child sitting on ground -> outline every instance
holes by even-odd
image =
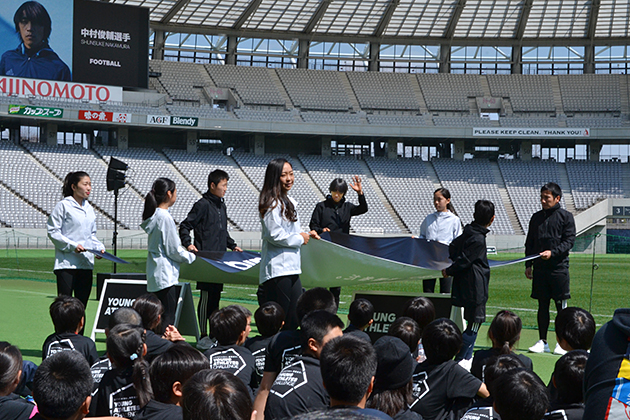
[[[551,400],[549,412],[544,417],[545,420],[582,420],[584,412],[583,384],[585,368],[588,358],[588,352],[585,350],[574,350],[565,354],[556,362],[554,372],[552,377],[552,381],[557,391],[557,397]]]
[[[593,316],[587,311],[581,308],[575,307],[567,307],[558,313],[555,320],[555,329],[557,342],[563,351],[556,349],[555,354],[566,354],[566,352],[574,350],[590,350],[596,330],[596,325]]]
[[[50,314],[56,332],[48,336],[44,342],[42,352],[42,360],[59,351],[74,350],[82,354],[90,365],[94,364],[99,359],[95,344],[90,338],[79,334],[83,328],[85,323],[85,308],[82,302],[78,299],[73,297],[63,295],[56,298],[50,307]]]
[[[35,406],[31,403],[14,393],[20,382],[22,371],[23,361],[21,353],[17,347],[5,342],[0,342],[0,419],[28,420],[36,411]]]
[[[338,316],[323,310],[309,312],[301,321],[301,332],[303,356],[294,358],[293,363],[283,369],[279,374],[271,387],[264,412],[264,419],[282,419],[294,416],[309,411],[327,408],[330,404],[330,398],[324,387],[321,373],[319,360],[322,350],[327,343],[334,338],[343,335],[342,329],[344,325]]]
[[[545,414],[549,406],[549,399],[546,388],[540,378],[534,373],[527,369],[521,368],[508,371],[494,381],[491,392],[494,398],[494,407],[501,417],[502,420],[540,420]]]
[[[218,345],[208,350],[204,354],[209,360],[211,369],[220,369],[231,373],[238,377],[249,387],[252,398],[254,389],[258,386],[256,379],[255,364],[251,351],[243,346],[250,330],[245,312],[235,304],[214,311],[210,318],[210,333],[217,341]]]
[[[421,340],[422,333],[420,328],[414,320],[408,317],[399,317],[389,327],[388,335],[396,337],[402,340],[409,347],[411,355],[415,358],[417,357],[418,344]]]
[[[90,409],[91,414],[98,416],[107,416],[122,417],[130,419],[134,417],[140,409],[148,403],[152,395],[152,391],[149,373],[149,367],[144,358],[147,352],[147,347],[145,343],[145,331],[142,327],[126,324],[120,324],[110,330],[107,340],[107,354],[111,361],[114,368],[104,374],[98,389],[93,395],[93,399]]]
[[[460,351],[462,344],[462,336],[460,330],[454,322],[445,318],[440,318],[429,324],[425,329],[422,336],[422,340],[427,360],[417,365],[413,377],[414,388],[413,392],[414,400],[410,408],[419,414],[426,420],[453,418],[459,419],[464,412],[472,405],[473,399],[476,395],[486,398],[490,395],[484,384],[452,359]]]
[[[64,351],[52,355],[42,362],[34,376],[33,387],[33,395],[39,412],[31,420],[81,420],[88,414],[91,400],[90,394],[93,386],[90,367],[85,359],[78,352]]]
[[[266,354],[266,350],[273,336],[280,330],[284,323],[284,311],[278,303],[271,301],[265,303],[255,311],[254,316],[256,326],[260,335],[247,339],[244,346],[251,351],[255,361],[255,370],[258,384],[262,379],[265,364]]]
[[[416,321],[420,329],[421,333],[427,325],[435,319],[435,308],[431,300],[423,296],[410,299],[403,308],[402,316],[411,318]],[[418,346],[416,361],[420,363],[427,359],[426,358],[421,339]]]
[[[167,326],[163,336],[155,332],[161,330],[162,326],[162,317],[164,310],[163,304],[155,294],[148,293],[137,298],[134,303],[133,308],[139,313],[142,319],[142,325],[146,331],[146,336],[147,352],[146,359],[149,364],[155,357],[164,352],[171,346],[173,342],[184,340],[178,330],[172,325]]]
[[[363,339],[371,343],[371,338],[365,331],[373,322],[374,310],[374,306],[369,300],[362,298],[357,298],[350,304],[348,316],[349,324],[347,328],[343,331],[344,335],[351,334]]]
[[[492,321],[488,331],[488,337],[492,343],[492,348],[483,350],[476,351],[472,362],[471,373],[478,378],[485,382],[484,375],[484,370],[487,360],[491,357],[503,354],[512,354],[519,358],[525,368],[533,370],[533,361],[528,357],[521,354],[516,355],[513,351],[515,343],[520,339],[520,335],[522,328],[522,321],[516,314],[508,310],[503,310],[498,312]]]
[[[493,203],[487,200],[480,200],[475,203],[474,218],[473,222],[465,227],[462,235],[453,240],[449,246],[449,256],[454,263],[442,271],[443,277],[453,276],[452,295],[452,306],[464,308],[464,318],[468,324],[462,335],[463,345],[455,360],[459,362],[465,360],[463,364],[468,370],[471,366],[474,346],[480,326],[485,320],[486,303],[488,299],[488,288],[490,276],[490,271],[487,256],[486,236],[489,231],[488,227],[492,224],[495,218],[495,207]]]
[[[154,397],[139,411],[133,420],[182,420],[181,402],[183,394],[183,388],[188,379],[197,372],[209,368],[208,359],[200,352],[188,344],[181,342],[173,345],[165,352],[155,358],[151,364],[149,372]]]

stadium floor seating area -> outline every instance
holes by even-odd
[[[307,230],[314,205],[324,198],[333,179],[339,176],[349,181],[354,174],[361,177],[369,209],[368,213],[352,219],[353,232],[360,234],[416,234],[425,216],[433,211],[432,195],[435,188],[442,186],[450,190],[455,208],[464,223],[471,222],[474,202],[483,198],[495,202],[497,218],[491,230],[494,235],[511,235],[526,230],[530,215],[539,209],[539,189],[543,183],[561,178],[562,171],[566,172],[577,211],[584,210],[603,198],[628,196],[630,192],[623,188],[629,165],[618,162],[593,162],[570,160],[564,163],[534,159],[530,162],[502,159],[497,164],[484,159],[460,161],[449,159],[434,159],[427,161],[405,158],[390,160],[383,158],[360,159],[344,156],[289,155],[283,157],[292,162],[296,179],[291,194],[298,202],[298,212],[302,227]],[[228,172],[230,179],[226,199],[230,229],[245,231],[260,231],[257,203],[267,163],[277,155],[258,155],[240,152],[229,156],[216,152],[201,152],[190,154],[182,150],[166,149],[160,152],[146,148],[131,148],[127,150],[98,146],[93,149],[65,145],[49,146],[36,143],[16,144],[0,140],[0,158],[9,165],[0,165],[0,226],[19,228],[44,228],[47,217],[61,197],[62,180],[69,171],[84,170],[92,177],[93,193],[90,198],[97,212],[97,229],[113,229],[114,193],[106,191],[106,171],[111,155],[128,164],[127,179],[128,187],[120,191],[118,214],[121,229],[139,229],[144,197],[150,190],[153,182],[157,177],[169,177],[177,183],[178,199],[171,211],[177,223],[184,219],[194,203],[207,189],[207,175],[217,167]],[[501,177],[510,203],[504,203],[496,176]],[[516,221],[511,221],[507,213],[506,205],[515,209]],[[347,199],[356,204],[356,193],[349,188]]]

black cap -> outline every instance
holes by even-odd
[[[409,346],[400,339],[392,336],[383,336],[374,343],[374,348],[377,355],[378,365],[375,377],[375,389],[382,390],[389,390],[398,389],[406,385],[411,380],[414,368],[414,361],[409,350]]]

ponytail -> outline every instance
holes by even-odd
[[[116,368],[121,369],[132,368],[133,371],[132,376],[133,384],[137,394],[140,406],[142,407],[148,403],[152,397],[152,389],[149,374],[149,366],[143,355],[146,335],[145,330],[141,327],[128,324],[121,324],[114,327],[107,338],[107,353]]]
[[[72,188],[73,185],[78,185],[82,178],[90,176],[86,172],[82,171],[75,172],[71,172],[67,174],[64,180],[62,189],[62,193],[64,197],[72,196],[74,192]]]
[[[145,198],[145,202],[142,217],[143,221],[153,216],[158,206],[166,201],[168,198],[167,192],[175,193],[174,192],[176,188],[174,181],[167,178],[158,178],[153,184],[152,189]]]
[[[500,354],[510,354],[515,343],[520,339],[520,335],[522,328],[522,321],[516,314],[508,310],[502,310],[497,313],[490,326],[488,331],[488,335],[491,339],[493,343],[493,347],[500,349]]]

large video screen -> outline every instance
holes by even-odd
[[[8,76],[129,87],[148,87],[148,59],[149,9],[87,0],[43,0],[35,1],[13,0],[2,0],[0,11],[0,76]]]

